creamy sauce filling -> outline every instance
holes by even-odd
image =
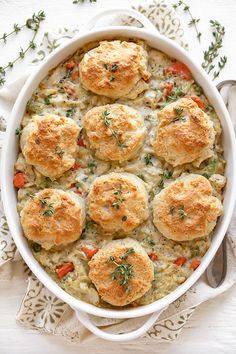
[[[185,80],[180,76],[163,75],[163,68],[169,64],[173,59],[159,51],[146,47],[149,58],[149,69],[152,76],[148,89],[133,100],[127,99],[119,99],[115,102],[131,106],[142,114],[148,133],[145,140],[145,144],[136,158],[124,163],[106,162],[96,159],[88,147],[86,140],[82,130],[77,149],[76,163],[81,167],[74,171],[70,170],[57,180],[53,181],[43,176],[31,166],[27,165],[21,152],[15,165],[15,170],[25,172],[27,176],[27,183],[18,192],[18,211],[22,210],[25,203],[34,193],[44,188],[58,188],[67,191],[72,190],[86,199],[91,184],[98,176],[112,172],[128,172],[136,175],[143,180],[149,194],[150,216],[148,220],[134,230],[125,235],[106,232],[87,216],[85,229],[80,239],[74,243],[60,249],[33,251],[34,255],[39,262],[51,276],[63,289],[75,297],[102,307],[112,307],[102,301],[88,276],[88,259],[80,247],[87,246],[101,247],[110,240],[127,236],[132,237],[140,242],[153,261],[155,272],[155,279],[150,290],[142,297],[129,306],[136,306],[150,303],[165,296],[174,290],[192,274],[193,270],[190,266],[194,258],[200,261],[210,246],[211,235],[201,239],[188,242],[174,242],[163,237],[155,228],[152,221],[152,210],[151,203],[155,195],[183,173],[195,173],[203,175],[209,179],[214,189],[214,195],[222,200],[222,190],[225,184],[224,170],[225,162],[222,155],[221,136],[221,126],[217,116],[201,89],[194,80]],[[152,145],[156,123],[156,114],[163,106],[180,98],[188,95],[200,97],[206,106],[206,112],[213,122],[216,133],[213,156],[209,159],[202,162],[198,168],[191,164],[182,165],[175,168],[155,156]],[[51,71],[41,83],[28,102],[22,122],[22,127],[26,126],[34,114],[43,116],[46,112],[72,118],[80,127],[82,118],[87,111],[94,107],[114,102],[110,99],[84,90],[77,75],[75,80],[70,79],[74,71],[67,70],[65,65],[66,61]],[[55,271],[55,267],[65,262],[73,262],[75,270],[67,274],[62,280],[58,280]],[[78,50],[70,59],[79,62],[87,51],[96,44]],[[178,257],[185,257],[188,261],[182,266],[176,266],[174,263]],[[173,85],[172,95],[166,96],[165,87],[167,83]]]

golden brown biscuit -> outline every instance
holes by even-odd
[[[142,247],[136,240],[129,238],[125,238],[125,239],[113,241],[107,244],[95,254],[89,264],[90,269],[89,276],[103,300],[115,306],[124,306],[134,301],[142,296],[151,288],[151,284],[154,279],[154,270],[153,265],[147,254]],[[126,279],[121,275],[119,271],[124,269],[125,266],[126,274],[129,274],[128,279]]]
[[[88,138],[90,147],[91,149],[95,150],[95,155],[100,159],[108,161],[108,160],[121,162],[133,158],[137,153],[143,144],[146,133],[146,129],[141,115],[131,107],[119,104],[112,104],[110,105],[95,107],[87,112],[83,121],[83,126]]]
[[[198,106],[191,98],[182,98],[175,102],[168,105],[157,113],[158,123],[155,140],[153,145],[157,156],[161,157],[174,166],[192,162],[198,167],[202,161],[212,156],[212,148],[214,141],[215,134],[212,121],[209,118]]]
[[[21,149],[27,163],[34,166],[40,173],[52,179],[60,177],[64,172],[68,170],[74,165],[77,145],[77,138],[80,130],[76,123],[71,119],[49,114],[44,115],[46,116],[34,116],[32,120],[23,130],[21,136]]]
[[[114,232],[119,231],[127,232],[132,230],[135,228],[148,218],[149,213],[148,208],[148,195],[144,185],[143,181],[134,175],[127,173],[112,173],[96,178],[92,185],[88,197],[88,212],[90,216],[94,221],[102,226],[105,230]]]
[[[83,199],[72,192],[66,192],[56,189],[45,189],[37,193],[36,193],[34,197],[28,200],[20,213],[21,221],[25,236],[30,240],[38,243],[47,250],[54,246],[66,245],[77,240],[80,236],[84,227],[85,213],[85,207]]]
[[[167,238],[177,241],[187,241],[207,236],[212,231],[216,224],[218,217],[222,214],[223,210],[222,203],[215,197],[211,195],[213,190],[209,181],[201,175],[189,174],[190,175],[185,175],[172,183],[155,196],[153,203],[153,221],[158,230]]]
[[[150,75],[147,70],[147,53],[140,45],[130,42],[116,40],[114,41],[104,41],[100,42],[99,46],[85,54],[84,57],[79,66],[79,70],[81,82],[85,89],[89,90],[99,95],[103,95],[115,99],[129,96],[129,98],[133,99],[147,87],[146,81],[149,81]]]

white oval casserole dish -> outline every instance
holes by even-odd
[[[108,340],[119,341],[130,340],[142,335],[156,320],[160,312],[184,293],[194,284],[203,273],[214,256],[223,239],[229,225],[233,210],[236,191],[236,161],[235,140],[233,128],[230,118],[223,101],[216,88],[203,70],[184,49],[172,41],[158,33],[145,17],[132,10],[125,10],[125,13],[134,17],[144,24],[148,29],[118,26],[105,27],[78,35],[68,42],[57,49],[51,54],[46,59],[27,80],[16,101],[7,128],[5,142],[2,153],[1,171],[2,197],[9,228],[19,251],[31,270],[45,286],[57,296],[74,308],[80,321],[96,335]],[[117,37],[139,38],[146,41],[148,45],[162,51],[186,64],[192,72],[194,78],[203,89],[205,94],[213,106],[220,119],[223,131],[222,142],[224,150],[224,156],[227,163],[225,174],[227,178],[227,187],[224,194],[224,214],[218,221],[210,247],[202,260],[201,264],[187,280],[173,292],[165,297],[150,304],[130,309],[123,310],[103,309],[76,299],[60,288],[41,267],[34,257],[23,234],[18,213],[16,207],[17,200],[16,193],[12,183],[14,165],[17,158],[19,141],[15,134],[15,130],[19,125],[23,116],[27,102],[38,85],[47,74],[49,70],[56,66],[79,48],[92,41],[108,39]],[[153,314],[139,329],[132,332],[119,335],[110,334],[102,331],[93,325],[86,313],[98,316],[112,318],[130,318]],[[89,23],[93,25],[101,15],[122,12],[117,9],[99,14]]]

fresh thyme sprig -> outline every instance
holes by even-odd
[[[174,109],[175,115],[175,116],[172,120],[172,122],[175,122],[180,120],[184,117],[183,116],[184,109],[180,108],[176,108]]]
[[[20,50],[17,57],[13,60],[8,62],[8,64],[4,66],[0,66],[0,86],[4,85],[5,81],[6,81],[5,78],[6,70],[13,68],[14,64],[18,61],[23,59],[28,51],[31,49],[34,50],[36,47],[35,39],[37,34],[40,27],[41,22],[45,19],[45,15],[44,11],[39,11],[38,14],[33,14],[31,18],[27,19],[24,25],[20,26],[18,24],[14,24],[13,29],[14,27],[14,30],[8,33],[4,33],[1,38],[0,36],[0,41],[3,40],[5,44],[6,43],[8,37],[15,33],[16,35],[20,30],[21,32],[22,28],[26,27],[30,29],[34,32],[32,38],[29,43],[27,47],[24,49],[20,48]]]
[[[0,37],[0,41],[3,40],[5,44],[7,42],[7,38],[12,35],[15,34],[16,34],[22,30],[22,28],[26,27],[26,22],[24,25],[20,26],[18,24],[14,24],[13,26],[13,30],[11,32],[7,33],[2,33],[4,34]]]
[[[202,63],[202,67],[206,70],[208,74],[215,68],[215,64],[213,64],[214,60],[219,56],[219,51],[222,47],[223,42],[223,38],[225,34],[225,28],[219,22],[215,20],[211,20],[210,22],[212,29],[213,40],[206,51],[204,51],[204,62]],[[219,76],[220,71],[223,69],[227,61],[227,57],[223,55],[218,62],[218,70],[213,73],[213,77],[214,79]]]
[[[119,264],[115,259],[115,257],[111,256],[110,255],[109,259],[112,263],[116,265],[115,269],[111,274],[112,281],[113,280],[121,279],[120,285],[124,286],[125,292],[130,292],[132,288],[130,287],[128,283],[130,279],[130,278],[134,277],[133,267],[131,264],[125,263]],[[126,261],[129,255],[135,253],[134,249],[133,248],[129,248],[123,255],[119,257],[121,261]]]
[[[183,111],[184,111],[183,108],[176,108],[174,109],[177,117],[182,117]]]
[[[190,27],[193,26],[195,30],[198,41],[199,41],[200,43],[202,34],[198,29],[197,24],[199,23],[200,19],[198,18],[194,18],[191,12],[189,4],[188,6],[184,1],[180,0],[177,3],[173,4],[173,7],[176,11],[178,7],[179,8],[182,8],[184,12],[188,13],[190,20],[188,24]]]

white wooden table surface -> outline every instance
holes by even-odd
[[[41,335],[35,331],[26,329],[16,324],[15,315],[19,307],[24,291],[24,281],[15,276],[11,281],[0,282],[0,354],[32,354],[47,354],[82,353],[86,350],[87,354],[94,354],[95,349],[98,354],[104,354],[114,352],[118,354],[126,352],[139,354],[141,350],[137,343],[111,344],[98,339],[95,343],[83,345],[73,345],[60,338],[50,335]],[[147,343],[142,351],[144,353],[166,353],[197,354],[204,352],[217,354],[221,353],[230,354],[236,354],[236,285],[226,293],[200,306],[189,321],[187,326],[183,331],[179,340],[171,344],[163,344],[159,345]],[[113,6],[126,7],[130,4],[128,0],[103,0],[98,0],[98,4],[86,5],[73,5],[71,0],[0,0],[0,33],[7,31],[13,23],[20,22],[36,11],[43,9],[47,14],[47,19],[43,26],[43,30],[61,26],[72,27],[90,17],[96,11]],[[219,80],[236,78],[236,23],[235,19],[236,11],[236,0],[186,0],[195,16],[201,18],[200,28],[203,34],[203,48],[210,41],[209,19],[217,19],[226,26],[226,37],[224,45],[224,52],[228,57],[228,64]],[[16,51],[13,40],[7,50],[1,46],[0,65],[12,58],[12,54]],[[193,33],[189,30],[192,54],[201,62],[201,56],[199,47],[193,36]],[[25,59],[11,75],[12,78],[24,70],[29,59]],[[183,20],[186,24],[187,20],[184,15]]]

